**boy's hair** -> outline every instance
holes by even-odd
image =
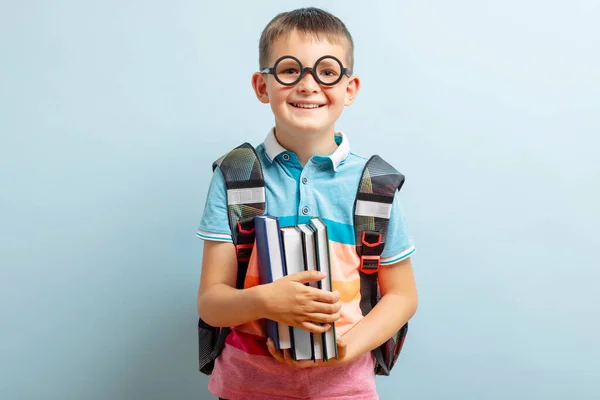
[[[318,8],[312,7],[308,7],[278,14],[270,21],[264,29],[261,35],[259,45],[259,65],[261,69],[268,67],[272,43],[281,36],[289,34],[295,30],[303,34],[310,35],[318,39],[323,37],[332,43],[338,44],[345,41],[346,53],[349,73],[351,74],[353,70],[354,58],[354,44],[350,33],[342,21],[337,17],[330,13]]]

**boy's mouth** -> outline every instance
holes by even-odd
[[[307,109],[315,109],[320,108],[325,106],[325,104],[317,104],[297,103],[288,103],[292,106],[296,108]]]

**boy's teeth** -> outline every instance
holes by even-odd
[[[320,105],[312,104],[292,104],[296,107],[303,108],[318,108],[319,106]]]

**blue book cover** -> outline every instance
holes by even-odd
[[[281,240],[279,221],[275,216],[264,215],[254,217],[255,237],[255,243],[257,254],[257,259],[259,274],[259,280],[261,284],[268,284],[287,275],[285,267],[283,248]],[[268,337],[272,338],[278,350],[291,348],[291,344],[290,329],[289,325],[283,324],[269,319],[265,319],[265,326]]]

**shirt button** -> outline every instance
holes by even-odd
[[[310,211],[308,207],[304,207],[302,210],[302,213],[305,215],[307,215],[309,212]]]
[[[289,161],[290,157],[289,154],[285,153],[284,153],[282,157],[285,161]]]
[[[303,177],[302,179],[302,183],[305,184],[307,184],[308,180],[306,177]]]

